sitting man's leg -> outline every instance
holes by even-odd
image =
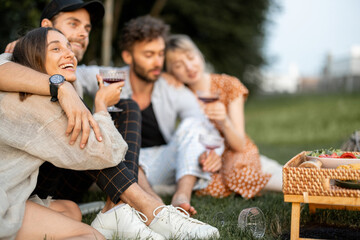
[[[92,223],[92,226],[104,235],[107,239],[111,239],[115,236],[132,239],[139,237],[143,239],[147,238],[152,239],[163,239],[162,235],[158,234],[147,227],[138,211],[142,211],[151,216],[149,212],[157,206],[163,204],[160,201],[156,206],[152,197],[147,195],[141,196],[142,191],[137,184],[138,178],[138,164],[139,152],[141,144],[141,116],[140,111],[136,103],[131,100],[121,100],[116,106],[124,110],[117,113],[111,113],[115,126],[128,144],[128,149],[124,161],[120,162],[117,166],[101,170],[86,171],[96,180],[97,185],[107,194],[108,198],[104,207]]]
[[[119,132],[127,143],[128,145],[128,149],[123,162],[118,165],[118,166],[98,171],[88,171],[93,177],[98,185],[107,195],[108,199],[104,208],[103,213],[112,208],[121,201],[120,196],[126,189],[134,183],[138,183],[138,175],[139,169],[138,165],[139,159],[139,154],[141,143],[141,117],[140,110],[136,102],[130,99],[122,99],[116,106],[124,111],[120,112],[115,112],[111,113],[115,125]]]
[[[159,188],[165,185],[176,185],[176,190],[172,200],[172,205],[176,207],[182,207],[191,214],[195,214],[196,210],[190,205],[191,196],[193,189],[201,189],[206,187],[211,177],[209,173],[203,172],[199,165],[198,158],[206,149],[199,143],[199,134],[204,131],[204,126],[200,120],[190,118],[183,121],[178,128],[170,142],[166,145],[141,149],[140,156],[140,165],[144,170],[147,180],[153,188]],[[139,181],[140,186],[145,189],[146,182],[141,179]]]
[[[187,211],[190,215],[195,215],[197,212],[195,208],[190,204],[193,188],[197,180],[196,176],[190,175],[186,175],[177,181],[176,190],[175,194],[173,196],[171,204],[174,206],[177,206],[182,208]]]
[[[205,132],[206,130],[202,121],[198,119],[190,118],[183,120],[176,132],[174,142],[175,140],[177,146],[176,167],[176,177],[177,189],[172,199],[172,205],[182,207],[191,214],[196,214],[196,210],[190,204],[192,192],[194,190],[202,189],[206,187],[211,179],[211,174],[202,170],[199,163],[199,156],[206,150],[199,140],[200,134]]]
[[[111,204],[106,206],[97,216],[91,225],[100,232],[104,234],[107,238],[111,238],[115,235],[126,238],[154,239],[175,238],[183,239],[187,238],[191,239],[198,238],[202,239],[212,237],[210,236],[218,237],[219,233],[217,229],[209,225],[188,217],[188,216],[171,206],[165,206],[161,199],[148,193],[137,184],[137,175],[132,176],[133,172],[137,173],[137,170],[130,171],[131,166],[136,162],[139,155],[134,154],[132,159],[137,159],[134,161],[127,162],[130,152],[138,152],[138,150],[131,151],[130,145],[129,150],[125,157],[126,161],[120,163],[118,167],[114,168],[105,169],[96,174],[98,184],[111,198]],[[128,138],[126,133],[122,133],[121,129],[118,129],[128,143],[132,142]],[[128,126],[128,132],[137,132],[136,136],[140,135],[140,127],[136,130],[130,131]],[[125,186],[121,188],[117,188],[114,186]],[[140,173],[138,178],[142,179]],[[136,146],[140,146],[139,142]]]
[[[117,104],[123,111],[119,113],[111,113],[115,124],[118,130],[128,145],[128,150],[125,156],[124,165],[120,167],[109,168],[104,171],[77,171],[68,169],[64,169],[56,167],[50,163],[46,162],[40,167],[37,185],[33,193],[44,199],[48,196],[51,196],[55,199],[66,199],[74,201],[78,203],[82,201],[84,194],[88,192],[89,187],[93,184],[94,180],[99,181],[98,185],[107,185],[107,178],[112,179],[111,175],[115,175],[125,167],[131,173],[133,180],[122,183],[116,183],[111,186],[106,186],[110,193],[110,188],[113,187],[111,198],[107,203],[106,208],[111,208],[111,201],[115,202],[119,201],[119,195],[122,193],[117,191],[117,189],[126,188],[134,182],[137,182],[138,172],[138,160],[141,141],[141,116],[140,111],[136,103],[130,99],[123,99]],[[118,184],[128,184],[119,188]]]
[[[171,206],[165,206],[160,197],[156,195],[151,195],[138,185],[138,162],[141,134],[141,117],[139,109],[138,111],[129,111],[128,116],[124,121],[119,117],[124,116],[124,112],[115,120],[115,124],[129,146],[129,149],[125,157],[125,161],[120,163],[117,167],[102,170],[97,172],[93,170],[93,176],[97,178],[97,183],[107,194],[111,200],[107,202],[104,208],[97,216],[91,225],[100,232],[104,234],[106,238],[111,238],[115,235],[126,238],[154,239],[175,238],[183,239],[187,238],[191,239],[198,238],[203,239],[211,236],[218,237],[219,233],[217,229],[206,224],[191,218],[177,210]],[[131,121],[126,119],[135,119],[137,115],[139,120]],[[125,105],[116,105],[121,108],[125,110]],[[139,174],[139,179],[144,175]],[[129,125],[123,128],[125,123]],[[131,101],[126,104],[132,105]],[[132,122],[133,126],[129,126]]]
[[[136,238],[143,239],[208,239],[212,237],[219,238],[219,233],[217,229],[207,224],[191,218],[187,214],[172,206],[166,206],[161,202],[157,200],[145,191],[135,182],[123,192],[120,197],[123,202],[128,203],[118,205],[105,213],[99,213],[91,225],[100,232],[108,239],[113,239],[114,235],[121,238],[132,239]]]
[[[64,199],[71,200],[78,203],[82,202],[82,198],[89,188],[94,182],[94,178],[89,175],[86,171],[78,171],[67,169],[59,168],[55,166],[49,162],[45,162],[40,166],[39,171],[36,188],[34,190],[32,194],[38,195],[41,199],[45,199],[49,196],[51,196],[55,199]]]

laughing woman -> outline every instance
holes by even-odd
[[[184,35],[171,35],[167,41],[166,48],[166,68],[169,75],[164,74],[169,78],[173,77],[177,80],[186,85],[195,94],[199,91],[219,91],[219,100],[211,103],[199,103],[202,105],[204,112],[225,139],[225,150],[222,156],[223,161],[222,166],[219,172],[213,174],[211,183],[204,189],[197,192],[197,194],[204,195],[210,195],[216,197],[225,197],[234,192],[245,198],[251,198],[257,195],[262,189],[276,191],[281,191],[282,179],[282,167],[276,162],[265,157],[261,159],[257,147],[245,132],[244,107],[244,103],[248,95],[248,90],[239,80],[234,77],[223,74],[211,74],[205,71],[205,62],[201,52],[188,36]]]
[[[81,222],[81,213],[76,204],[70,201],[49,199],[43,200],[35,196],[29,198],[36,185],[37,177],[40,165],[47,161],[58,167],[77,170],[102,169],[113,166],[122,161],[127,149],[127,145],[115,127],[105,108],[119,101],[120,86],[116,85],[107,87],[100,84],[100,89],[96,95],[94,119],[98,122],[102,132],[102,141],[98,142],[92,132],[88,140],[88,147],[82,149],[76,144],[68,145],[69,138],[64,133],[67,127],[67,119],[58,102],[53,102],[46,96],[29,95],[22,93],[10,93],[0,92],[0,149],[1,153],[0,166],[0,239],[105,239],[100,233],[88,225]],[[13,61],[47,74],[52,75],[59,74],[65,77],[66,81],[71,83],[76,80],[75,72],[77,61],[65,36],[57,30],[50,28],[37,28],[24,36],[17,44],[13,54]]]

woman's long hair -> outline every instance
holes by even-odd
[[[47,36],[49,31],[53,30],[62,33],[58,30],[53,28],[47,28],[41,27],[30,31],[24,36],[20,38],[14,49],[13,55],[12,57],[12,61],[33,69],[42,73],[46,73],[45,64],[47,44]],[[31,94],[22,92],[19,93],[21,102],[22,101]]]

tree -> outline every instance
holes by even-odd
[[[38,9],[43,9],[48,1],[44,0],[36,0],[38,1],[28,0],[15,1],[9,0],[0,0],[0,23],[1,21],[0,30],[0,51],[2,52],[5,48],[8,43],[12,41],[17,39],[29,30],[33,29],[35,27],[39,26],[39,22],[41,14],[41,11]]]
[[[115,0],[115,2],[121,2],[121,16],[117,15],[118,19],[116,23],[118,27],[114,29],[113,42],[113,64],[118,65],[123,64],[121,59],[120,50],[118,46],[120,31],[124,23],[137,16],[151,14],[162,19],[167,23],[171,25],[172,33],[181,33],[189,35],[200,48],[208,62],[213,68],[215,72],[224,73],[236,76],[244,82],[251,90],[255,90],[258,81],[259,75],[254,73],[257,69],[266,64],[266,60],[262,52],[265,35],[265,25],[267,22],[268,11],[272,8],[277,6],[270,0],[254,0],[232,1],[210,0],[138,0]]]
[[[258,74],[253,73],[267,62],[262,52],[265,36],[265,29],[268,13],[275,5],[272,0],[245,0],[239,1],[205,0],[112,0],[114,4],[112,36],[112,65],[119,66],[123,64],[118,44],[120,31],[124,24],[132,18],[142,15],[151,14],[162,19],[167,23],[171,25],[172,33],[180,33],[189,35],[200,48],[208,62],[213,68],[215,72],[233,75],[239,78],[253,91],[256,86]],[[49,0],[39,0],[35,1],[27,0],[16,1],[6,0],[1,0],[0,19],[2,23],[0,27],[0,46],[3,50],[8,42],[18,38],[19,29],[29,29],[38,26],[41,11]],[[91,34],[89,49],[84,57],[83,62],[87,64],[100,64],[102,53],[101,45],[102,39],[102,25],[94,27]]]

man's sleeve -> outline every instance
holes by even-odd
[[[76,89],[83,94],[79,94],[82,98],[84,93],[94,98],[98,89],[97,81],[96,76],[99,72],[99,66],[90,66],[82,65],[77,67],[76,74],[77,78],[76,82],[77,88],[82,88],[80,89]]]
[[[178,100],[177,100],[180,104],[179,103],[180,118],[183,119],[188,117],[192,117],[203,118],[203,113],[197,100],[194,94],[189,90],[185,87],[180,87],[182,88],[178,88]]]
[[[12,58],[12,54],[10,53],[4,53],[0,55],[0,66],[8,62],[10,62],[11,58]]]

